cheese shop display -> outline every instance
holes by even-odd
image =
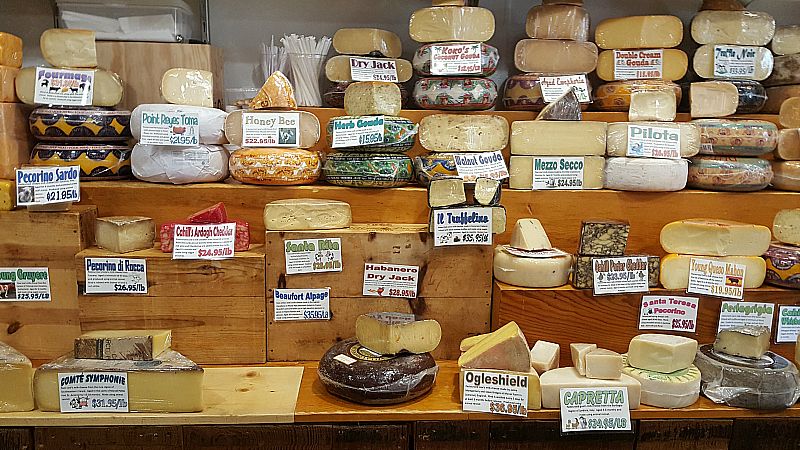
[[[102,107],[113,107],[121,102],[123,94],[123,86],[122,82],[117,74],[109,71],[98,69],[88,69],[94,73],[92,86],[93,90],[92,105]],[[36,67],[27,67],[20,70],[15,79],[15,86],[17,97],[24,103],[33,105],[36,104],[34,100],[35,86],[40,78]]]
[[[693,121],[700,127],[700,154],[709,155],[752,156],[760,156],[771,152],[776,147],[778,140],[778,131],[776,125],[766,121],[746,119],[700,119]]]
[[[800,53],[774,57],[774,62],[773,71],[769,78],[765,79],[763,85],[769,87],[774,86],[795,85],[800,84]]]
[[[152,218],[137,216],[111,216],[97,218],[95,229],[95,239],[97,246],[115,253],[126,253],[138,250],[153,248],[155,237],[155,224]],[[82,357],[78,351],[78,356]]]
[[[630,229],[630,223],[626,220],[591,218],[582,220],[581,230],[578,247],[578,254],[585,256],[621,256],[624,254]]]
[[[766,263],[765,283],[772,285],[796,289],[800,289],[800,247],[793,245],[776,242],[772,242],[769,248],[762,256]]]
[[[345,55],[370,56],[378,57],[399,58],[402,54],[402,43],[399,37],[395,33],[385,30],[369,28],[344,28],[338,30],[334,35],[332,43],[335,50],[339,53]]]
[[[213,73],[205,70],[193,69],[176,68],[170,69],[163,74],[161,85],[161,93],[162,97],[166,102],[174,104],[196,106],[213,107]]]
[[[687,407],[695,403],[699,397],[701,381],[701,374],[695,365],[669,373],[659,372],[632,367],[627,362],[627,355],[623,355],[624,362],[623,373],[639,381],[641,388],[641,404],[670,409]]]
[[[413,70],[421,77],[426,77],[435,76],[442,69],[437,69],[437,73],[433,72],[431,67],[432,55],[437,52],[437,60],[439,54],[455,53],[459,54],[464,52],[463,47],[466,43],[458,42],[444,42],[446,43],[425,44],[418,48],[412,60]],[[482,42],[474,45],[479,45],[480,57],[480,68],[471,68],[463,71],[455,70],[450,75],[457,75],[466,76],[471,75],[483,77],[488,77],[494,74],[497,69],[500,57],[498,49]]]
[[[769,349],[770,337],[771,333],[769,327],[763,326],[754,326],[744,325],[720,330],[713,345],[713,349],[717,352],[725,353],[729,355],[755,359],[761,358]]]
[[[23,41],[18,37],[6,32],[0,32],[0,65],[16,68],[20,68],[22,66],[23,58]]]
[[[575,367],[564,367],[547,371],[540,376],[540,383],[542,391],[542,407],[549,409],[559,409],[561,402],[561,389],[578,389],[627,388],[627,395],[630,410],[639,409],[641,397],[641,385],[636,379],[624,373],[616,380],[593,379],[581,375]]]
[[[129,141],[132,137],[131,122],[131,112],[124,110],[116,110],[100,107],[51,107],[43,106],[36,109],[30,114],[29,123],[31,133],[38,139],[48,141],[89,143],[90,142]]]
[[[677,47],[681,43],[683,36],[683,25],[679,18],[673,16],[661,15],[659,16],[636,16],[613,18],[604,20],[597,25],[595,32],[595,41],[600,48],[607,49],[665,48]]]
[[[560,4],[543,5],[531,7],[528,13],[526,23],[526,32],[528,37],[536,39],[556,39],[580,41],[588,41],[590,19],[588,11],[580,6]]]
[[[535,163],[538,159],[533,156],[520,156],[512,155],[509,160],[509,185],[510,189],[530,190],[534,188],[533,184],[534,180],[534,172],[547,173],[541,171],[552,170],[552,162],[548,162],[549,166],[544,165],[541,159],[539,169],[535,168]],[[602,156],[584,156],[582,159],[582,168],[579,161],[578,167],[583,171],[582,179],[579,187],[582,189],[603,189],[603,172],[605,164],[605,158]],[[555,169],[560,165],[565,167],[570,161],[561,157],[556,163]],[[556,187],[551,184],[547,187]]]
[[[779,121],[782,126],[786,128],[796,128],[800,127],[800,97],[792,97],[783,102],[779,114]]]
[[[475,7],[443,6],[426,8],[415,11],[412,15],[409,22],[409,34],[413,40],[422,43],[444,42],[449,41],[480,42],[488,41],[495,33],[495,23],[494,16],[490,10],[483,8]]]
[[[434,114],[422,118],[419,125],[419,140],[423,148],[432,152],[488,152],[501,150],[506,147],[508,140],[509,127],[508,122],[504,117],[496,115],[474,115]]]
[[[162,183],[182,184],[221,181],[228,177],[229,152],[223,146],[201,144],[194,146],[161,146],[136,144],[131,153],[131,169],[134,176],[143,181]]]
[[[786,209],[778,212],[773,221],[772,231],[775,238],[779,241],[787,244],[800,245],[800,209]]]
[[[592,42],[585,41],[581,42],[575,41],[536,39],[523,39],[516,44],[514,56],[515,67],[522,72],[557,73],[565,74],[570,73],[585,73],[592,72],[597,67],[598,53],[597,46]]]
[[[419,354],[434,351],[439,344],[442,333],[441,327],[437,321],[407,314],[382,312],[365,314],[360,315],[356,320],[355,331],[359,344],[375,352],[385,355],[392,355],[402,353],[412,353]]]
[[[695,118],[704,117],[723,117],[731,115],[735,113],[737,109],[739,100],[739,95],[738,90],[734,84],[724,81],[709,81],[703,82],[692,83],[690,87],[690,97],[691,117]]]
[[[75,347],[74,354],[76,358],[86,359],[147,361],[151,361],[170,348],[172,339],[171,330],[98,330],[85,333],[75,339]]]
[[[771,40],[775,31],[775,20],[768,13],[748,11],[707,11],[700,11],[691,21],[691,33],[693,40],[699,44],[712,44],[758,46],[766,46]]]
[[[411,62],[407,60],[395,58],[378,58],[360,57],[356,59],[349,55],[336,55],[327,60],[325,67],[325,74],[328,80],[335,83],[349,83],[357,80],[353,78],[353,69],[366,67],[371,68],[377,68],[394,67],[397,74],[397,82],[404,83],[410,80],[414,72]]]
[[[488,369],[507,370],[519,372],[530,372],[531,368],[530,355],[530,350],[524,335],[517,324],[512,321],[491,333],[467,350],[459,357],[458,364],[463,369]]]
[[[344,104],[345,113],[349,116],[381,115],[396,116],[400,112],[402,105],[402,100],[398,84],[379,81],[364,81],[351,83],[345,91]]]
[[[676,103],[680,104],[682,96],[682,92],[680,86],[670,81],[655,79],[645,79],[641,80],[624,80],[611,82],[598,86],[594,98],[593,105],[598,109],[602,111],[628,111],[630,106],[631,93],[636,90],[642,89],[651,90],[661,90],[674,92],[676,97]]]
[[[694,359],[698,346],[697,341],[687,337],[674,335],[646,333],[638,335],[631,339],[627,354],[627,363],[636,368],[664,373],[669,373],[690,367]]]
[[[141,140],[144,114],[148,116],[148,121],[163,114],[178,114],[197,115],[198,144],[214,144],[218,145],[227,144],[226,133],[226,123],[227,113],[219,109],[201,106],[164,104],[141,104],[134,109],[130,116],[130,131],[135,139]],[[241,118],[239,123],[238,143],[232,142],[237,145],[241,145]],[[241,113],[237,111],[237,117],[241,117]],[[236,133],[230,133],[236,138]],[[176,129],[176,133],[181,131]]]
[[[668,254],[661,259],[660,282],[665,289],[686,289],[689,285],[689,277],[692,258],[715,261],[719,263],[744,265],[746,269],[745,275],[741,286],[746,289],[758,288],[762,285],[765,279],[766,266],[763,259],[758,256],[717,256],[682,254]]]
[[[687,219],[669,223],[662,228],[660,236],[660,241],[664,250],[669,253],[682,253],[698,255],[727,256],[759,256],[767,250],[771,237],[771,230],[764,226],[725,220],[697,219]]]
[[[335,83],[328,88],[322,95],[324,103],[333,108],[344,108],[344,98],[347,87],[352,83],[348,82],[343,82],[341,83]],[[408,107],[411,103],[411,95],[404,85],[400,84],[397,85],[400,90],[402,103],[403,107]]]
[[[724,191],[754,191],[766,188],[772,179],[773,174],[770,162],[764,159],[729,156],[717,156],[701,155],[691,158],[689,168],[687,186],[691,188]]]
[[[677,49],[668,48],[663,50],[662,67],[659,79],[664,80],[675,81],[683,78],[688,69],[688,57],[684,51]],[[606,50],[599,53],[596,71],[599,78],[605,81],[615,81],[615,71],[614,50]],[[631,54],[648,54],[647,50],[631,52]]]
[[[609,256],[598,257],[577,254],[573,256],[573,263],[571,281],[572,288],[581,289],[594,289],[594,260],[600,258],[606,258]],[[613,257],[647,257],[648,286],[651,288],[657,287],[660,275],[660,256],[629,253],[622,255],[616,255]]]
[[[351,208],[348,203],[339,201],[319,199],[281,199],[266,204],[263,213],[265,228],[269,230],[309,230],[347,228],[352,222]]]
[[[792,84],[794,85],[774,86],[765,88],[767,98],[762,109],[760,111],[761,113],[774,114],[779,114],[780,108],[783,102],[789,98],[800,96],[800,84]]]
[[[788,191],[800,191],[800,161],[772,161],[773,179],[771,183],[771,186],[776,189]]]
[[[541,77],[569,76],[571,77],[576,76],[581,78],[581,82],[585,82],[589,92],[591,92],[592,87],[586,74],[531,73],[525,73],[511,76],[505,81],[502,102],[504,109],[511,110],[525,110],[540,111],[546,104],[542,92]],[[584,110],[589,106],[589,102],[581,102],[581,109]]]
[[[754,53],[754,73],[750,76],[744,78],[759,81],[763,81],[771,75],[774,63],[774,59],[770,50],[765,47],[733,47],[732,50],[737,53],[751,51]],[[694,54],[692,67],[699,77],[710,79],[713,78],[724,78],[719,76],[715,75],[715,44],[707,44],[699,47]]]
[[[34,409],[33,378],[34,370],[30,360],[21,353],[5,343],[0,342],[0,412],[30,411]]]
[[[418,126],[411,120],[403,117],[383,116],[383,142],[349,147],[337,147],[337,149],[352,152],[366,152],[399,153],[405,152],[411,149],[415,144],[418,131]],[[333,135],[338,121],[347,121],[360,118],[355,116],[338,116],[330,119],[327,125],[327,142],[329,147],[333,147]],[[379,125],[380,117],[371,117],[367,116],[360,119],[365,123],[370,122],[374,125]]]
[[[687,158],[697,155],[700,150],[701,135],[699,127],[693,123],[683,122],[669,123],[650,121],[643,122],[621,122],[609,123],[607,129],[607,145],[606,152],[607,156],[640,156],[638,152],[632,152],[631,142],[636,142],[645,138],[677,141],[678,157]]]
[[[604,177],[603,188],[626,191],[652,191],[656,192],[677,191],[685,188],[688,174],[688,161],[683,159],[633,158],[627,157],[613,157],[607,158],[604,170]]]
[[[414,89],[413,96],[415,104],[422,109],[459,110],[484,110],[492,108],[496,102],[498,94],[495,82],[488,78],[454,77],[428,77],[417,80]]]
[[[14,181],[10,180],[0,180],[0,211],[11,211],[16,205],[16,192],[15,185]]]
[[[72,29],[48,29],[43,32],[40,38],[40,46],[44,59],[54,67],[85,68],[96,68],[98,64],[95,42],[95,35],[93,31]]]
[[[527,410],[538,410],[542,408],[541,399],[541,393],[540,380],[538,374],[533,370],[525,372],[519,372],[503,370],[487,369],[480,369],[480,372],[485,372],[498,375],[501,380],[505,375],[509,380],[515,377],[526,377],[525,381],[519,380],[520,383],[527,382],[528,397]],[[463,404],[465,377],[465,370],[460,371],[459,381],[460,391],[459,399]],[[475,377],[474,383],[480,383],[479,377]]]
[[[792,26],[782,26],[776,27],[774,35],[771,44],[771,48],[774,53],[778,55],[784,55],[800,53],[800,25],[794,25]]]
[[[96,143],[67,145],[48,141],[37,143],[29,160],[32,165],[57,166],[72,166],[76,165],[80,167],[80,181],[105,180],[118,180],[131,178],[131,148],[128,144],[114,143]]]
[[[412,161],[408,156],[396,153],[371,153],[343,151],[329,154],[326,159],[323,168],[326,181],[335,185],[353,187],[398,187],[406,185],[412,180],[414,171]]]
[[[257,123],[262,117],[266,120],[274,120],[274,114],[286,114],[290,116],[296,113],[299,119],[298,136],[296,148],[311,148],[320,140],[320,124],[318,119],[314,114],[304,111],[249,110],[237,110],[226,115],[223,111],[221,116],[224,130],[224,138],[220,137],[220,141],[225,139],[235,146],[242,146],[249,143],[244,142],[243,126]],[[216,120],[214,126],[200,127],[201,133],[201,143],[206,135],[213,130],[215,137],[218,132]],[[216,115],[222,111],[214,109]]]

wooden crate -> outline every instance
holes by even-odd
[[[29,212],[23,209],[0,213],[0,262],[11,260],[52,261],[72,261],[76,253],[94,244],[94,228],[98,210],[96,206],[88,205],[73,205],[68,212],[56,213]]]
[[[199,260],[171,260],[171,253],[162,253],[156,243],[156,248],[119,255],[94,247],[77,254],[73,260],[73,267],[77,270],[80,313],[80,327],[83,332],[104,329],[171,329],[173,333],[172,348],[200,364],[253,364],[266,362],[265,269],[263,246],[253,244],[248,252],[236,252],[234,258],[219,261]],[[85,276],[84,261],[86,257],[118,257],[147,259],[148,294],[142,295],[84,294]]]

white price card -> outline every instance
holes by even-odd
[[[172,259],[205,260],[217,260],[233,258],[236,232],[236,223],[222,223],[220,224],[176,224],[174,230]]]
[[[800,306],[796,306],[780,305],[777,324],[776,343],[792,343],[796,342],[800,333]]]
[[[520,374],[490,372],[462,369],[463,385],[462,410],[526,417],[528,413],[528,400],[529,376]]]
[[[751,79],[755,76],[756,58],[759,47],[750,47],[719,45],[714,45],[714,78],[736,78]]]
[[[299,146],[299,128],[300,114],[296,112],[254,113],[242,113],[242,147],[264,147],[262,146],[296,148]]]
[[[593,291],[595,295],[645,292],[649,292],[649,279],[648,260],[646,256],[632,256],[630,257],[602,258],[592,258],[593,284]]]
[[[744,291],[743,286],[746,269],[746,265],[721,262],[699,258],[691,258],[690,264],[689,283],[687,292],[691,293],[715,296],[727,298],[742,299]]]
[[[721,330],[743,325],[754,326],[764,326],[771,329],[773,320],[774,304],[770,303],[745,302],[723,301],[721,305],[717,333]]]
[[[353,81],[381,81],[399,83],[397,72],[396,61],[389,59],[382,60],[380,59],[369,59],[350,57],[350,67],[351,77]]]
[[[615,80],[641,79],[656,79],[662,77],[663,69],[663,49],[651,49],[647,50],[613,50],[614,54],[614,76]]]
[[[625,154],[629,157],[644,157],[678,159],[681,157],[680,151],[681,135],[681,130],[678,128],[672,128],[638,125],[631,123],[628,127],[628,147]]]
[[[501,152],[496,150],[495,152],[454,154],[453,155],[458,175],[463,178],[465,183],[474,183],[480,177],[487,178],[491,178],[495,180],[502,180],[509,177],[508,170]]]
[[[578,190],[582,189],[583,185],[584,161],[584,157],[533,157],[533,190]]]
[[[448,208],[432,210],[434,225],[434,246],[469,245],[492,245],[492,207],[477,207],[475,208]]]
[[[648,296],[643,296],[640,310],[639,325],[639,330],[656,330],[686,332],[696,333],[697,312],[699,299],[692,297],[654,296]]]
[[[432,75],[455,75],[478,74],[482,73],[481,62],[481,43],[465,43],[463,44],[449,44],[433,45],[431,48],[431,63],[430,70]]]
[[[95,74],[94,70],[80,70],[37,67],[34,91],[34,103],[68,106],[90,106],[93,102],[93,84]]]
[[[348,119],[333,119],[332,148],[342,148],[381,144],[384,142],[384,116],[361,116]]]
[[[325,288],[321,289],[274,289],[274,320],[279,321],[312,320],[328,320],[331,318],[330,313],[330,288]]]
[[[342,272],[342,259],[341,238],[326,238],[322,239],[284,240],[286,272],[287,275],[309,273],[338,272]]]
[[[543,99],[545,103],[552,103],[571,88],[574,91],[579,102],[584,103],[588,103],[592,102],[590,91],[588,87],[585,74],[579,75],[569,75],[553,77],[541,77],[539,80]]]
[[[560,417],[562,433],[609,431],[632,431],[631,424],[628,392],[627,387],[606,387],[602,388],[560,388]]]
[[[128,381],[128,374],[124,372],[84,372],[80,373],[58,373],[58,388],[61,412],[89,413],[94,412],[129,412]]]
[[[5,301],[52,301],[51,296],[49,276],[49,268],[45,267],[18,267],[14,268],[4,267],[0,267],[0,302]]]
[[[197,113],[170,112],[158,112],[154,113],[144,112],[142,114],[140,128],[141,132],[139,143],[145,145],[178,146],[194,146],[199,144],[199,117]]]
[[[66,202],[80,202],[80,166],[66,166],[60,167],[42,166],[38,168],[22,169],[15,169],[16,189],[16,206],[41,205]]]
[[[395,297],[402,298],[416,298],[418,289],[419,266],[412,266],[388,264],[381,264],[365,263],[362,293],[365,296]]]
[[[85,260],[85,294],[148,294],[146,259],[113,258],[87,258]]]

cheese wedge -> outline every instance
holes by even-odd
[[[468,337],[462,340],[460,344],[460,351],[465,352],[481,341],[487,337],[491,335],[491,333],[484,333],[486,334],[481,334],[473,336]]]
[[[512,232],[510,244],[513,247],[525,250],[540,250],[551,249],[552,246],[540,222],[536,219],[529,218],[527,219],[520,219],[516,222],[514,230]]]
[[[771,238],[770,229],[764,226],[725,220],[703,219],[689,219],[669,223],[661,229],[660,241],[664,250],[669,253],[680,253],[698,255],[727,256],[731,255],[742,256],[760,256],[768,249]]]
[[[560,359],[560,345],[555,343],[540,340],[535,343],[530,352],[532,368],[540,375],[549,370],[551,370],[559,367]]]
[[[85,333],[75,340],[75,357],[85,359],[120,360],[149,361],[157,357],[171,346],[171,330],[98,330]]]
[[[484,368],[522,372],[529,372],[531,366],[529,348],[524,335],[517,324],[511,321],[476,344],[459,357],[458,363],[461,368],[485,369]]]
[[[55,67],[86,68],[96,68],[98,64],[94,32],[89,30],[65,29],[47,29],[40,36],[40,46],[44,59],[50,64]]]
[[[763,326],[738,326],[732,328],[720,330],[713,345],[714,350],[718,352],[722,352],[730,355],[757,359],[762,357],[769,350],[771,333],[769,327]]]
[[[152,218],[137,216],[113,216],[109,217],[96,218],[95,240],[99,248],[103,248],[115,253],[125,253],[138,250],[152,248],[155,240],[155,224]]]
[[[426,319],[408,314],[381,312],[360,315],[357,319],[355,329],[357,339],[361,345],[375,352],[385,355],[391,355],[406,352],[418,354],[434,351],[439,344],[442,332],[439,324],[436,320]]]
[[[578,343],[571,343],[570,347],[573,365],[580,375],[585,375],[586,366],[585,363],[585,358],[588,353],[598,348],[596,344]]]
[[[34,409],[33,378],[34,371],[30,360],[12,347],[0,342],[0,412],[29,411]]]
[[[297,108],[293,87],[287,77],[281,71],[275,71],[268,79],[248,106],[252,109],[260,109],[277,107],[284,108]]]

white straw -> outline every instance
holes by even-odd
[[[331,39],[324,35],[318,43],[315,36],[307,36],[292,34],[281,39],[285,49],[289,55],[292,67],[292,77],[298,106],[321,106],[322,102],[319,87],[319,76],[322,65],[331,45]]]

